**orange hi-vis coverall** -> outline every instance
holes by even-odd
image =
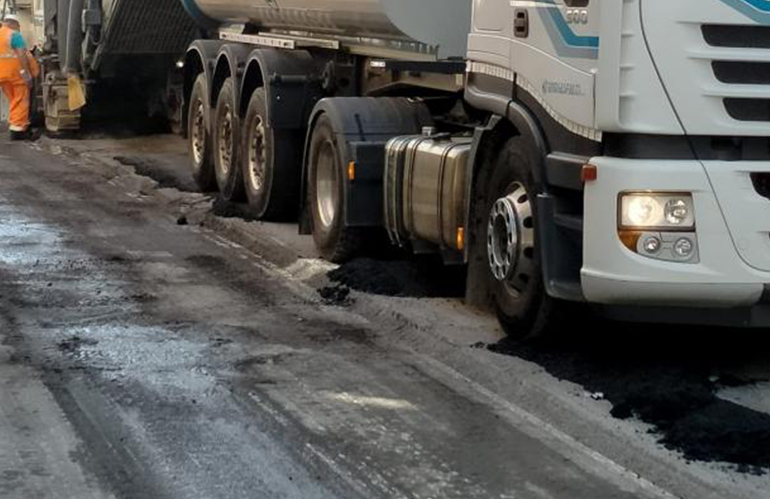
[[[12,46],[12,38],[15,31],[4,26],[0,30],[0,88],[10,104],[10,112],[9,123],[11,131],[24,132],[29,126],[30,91],[21,74],[23,66]]]

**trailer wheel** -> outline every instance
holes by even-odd
[[[243,179],[247,199],[254,216],[260,219],[283,220],[296,214],[298,203],[299,181],[298,181],[301,163],[302,144],[297,138],[297,134],[287,130],[277,130],[268,126],[266,92],[264,88],[257,88],[251,97],[244,122],[242,152]]]
[[[500,152],[487,185],[486,205],[478,224],[477,233],[483,236],[487,259],[487,271],[493,303],[499,320],[508,335],[520,339],[533,337],[544,333],[554,325],[554,308],[557,302],[546,293],[540,256],[536,198],[539,189],[533,177],[535,165],[531,155],[527,154],[527,145],[521,137],[514,137],[508,141]]]
[[[234,105],[234,84],[232,78],[227,78],[223,84],[218,97],[214,117],[213,137],[214,161],[216,181],[222,197],[228,201],[243,201],[244,193],[243,178],[239,165],[239,134],[237,114]]]
[[[216,189],[216,182],[213,161],[211,136],[209,126],[209,103],[206,77],[202,74],[196,78],[193,86],[190,101],[188,117],[188,144],[192,173],[194,180],[201,191],[208,192]]]
[[[350,259],[356,254],[362,245],[363,235],[360,228],[345,226],[345,197],[343,159],[336,134],[331,121],[326,115],[321,115],[317,121],[310,140],[307,179],[308,204],[311,212],[313,228],[313,237],[316,246],[324,259],[336,263],[341,263]]]

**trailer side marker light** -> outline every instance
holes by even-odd
[[[348,177],[350,181],[354,181],[356,177],[356,165],[355,161],[350,161],[348,165],[347,172]]]
[[[464,227],[459,227],[457,228],[456,239],[457,249],[461,251],[465,250],[465,231]]]
[[[597,166],[589,164],[585,164],[582,169],[581,176],[583,182],[595,181],[598,177],[598,170]]]

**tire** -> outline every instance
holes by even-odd
[[[334,263],[345,263],[360,251],[364,239],[362,229],[346,227],[344,222],[346,209],[344,184],[345,174],[342,151],[331,121],[326,115],[321,115],[316,122],[310,141],[308,160],[307,190],[308,194],[308,205],[311,213],[313,238],[317,249],[323,258]]]
[[[244,192],[243,179],[239,162],[239,135],[237,111],[234,106],[234,84],[232,78],[227,78],[224,83],[219,94],[213,120],[213,145],[214,167],[216,182],[219,188],[221,197],[228,201],[238,202],[244,200]]]
[[[188,118],[188,148],[193,178],[200,190],[204,192],[214,191],[217,187],[213,162],[213,147],[210,129],[210,110],[207,81],[205,75],[201,74],[195,80],[190,98]]]
[[[542,269],[539,234],[537,223],[537,196],[542,190],[535,180],[536,156],[527,142],[521,137],[513,137],[505,143],[494,163],[494,167],[486,183],[483,209],[477,223],[476,233],[481,234],[486,254],[485,270],[493,306],[500,323],[510,338],[518,339],[530,339],[550,331],[556,324],[556,309],[561,304],[546,293]]]
[[[265,88],[259,88],[252,94],[247,110],[242,132],[241,159],[244,186],[251,213],[258,219],[281,221],[296,217],[299,197],[299,179],[302,157],[302,143],[295,132],[287,130],[277,130],[267,126],[267,102]]]

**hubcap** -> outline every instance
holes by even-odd
[[[264,123],[261,116],[257,116],[248,142],[249,146],[248,154],[249,162],[249,178],[253,190],[257,192],[262,190],[265,182],[266,154],[265,145],[265,132]]]
[[[506,287],[514,294],[523,292],[533,275],[535,267],[534,258],[534,220],[530,198],[524,186],[518,183],[513,183],[508,190],[509,194],[497,200],[493,205],[489,218],[487,236],[488,261],[492,275],[500,282],[505,283]]]
[[[201,164],[203,158],[205,143],[205,121],[204,106],[202,101],[198,100],[195,107],[194,112],[193,128],[191,134],[193,158],[196,164],[197,165]]]
[[[317,208],[321,223],[327,228],[332,226],[336,215],[338,192],[338,170],[336,166],[334,146],[331,142],[327,140],[320,147],[317,161],[316,184]]]
[[[224,114],[221,118],[219,130],[220,137],[219,144],[219,151],[220,163],[223,174],[227,175],[231,167],[233,148],[233,119],[231,110],[228,105]]]

